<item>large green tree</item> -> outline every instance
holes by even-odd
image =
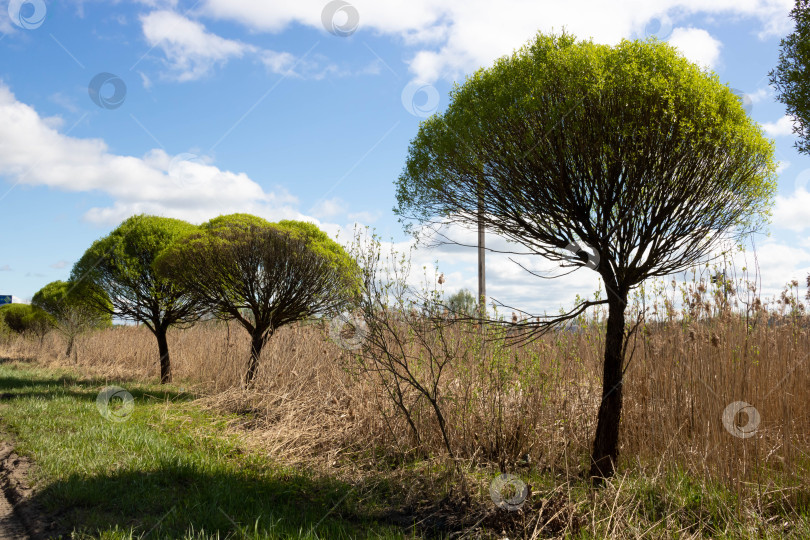
[[[196,227],[182,220],[146,215],[138,215],[127,219],[107,236],[94,242],[72,269],[71,280],[75,283],[87,282],[92,285],[86,297],[92,306],[117,318],[141,322],[155,335],[158,345],[161,383],[171,382],[172,375],[167,336],[169,327],[191,324],[200,317],[199,307],[184,289],[156,272],[154,263],[157,257],[178,239],[192,233]]]
[[[76,337],[81,333],[92,328],[100,328],[112,326],[112,319],[110,313],[111,305],[107,299],[108,309],[102,311],[95,307],[89,300],[95,293],[103,298],[103,291],[91,291],[87,289],[92,285],[88,281],[76,283],[61,281],[55,281],[46,285],[32,297],[32,306],[39,308],[51,316],[55,327],[67,340],[67,345],[65,356],[70,356],[73,350]]]
[[[794,119],[794,131],[800,138],[796,143],[796,148],[801,152],[810,154],[810,0],[797,0],[789,15],[795,24],[794,31],[781,40],[781,48],[777,67],[769,73],[770,83],[777,89],[777,99],[786,106],[787,113]]]
[[[161,257],[158,263],[160,271],[194,295],[195,299],[209,311],[221,318],[237,320],[251,335],[251,352],[245,379],[247,386],[254,381],[262,349],[277,328],[315,315],[336,312],[357,293],[359,275],[355,264],[341,247],[313,224],[295,221],[270,222],[249,214],[234,214],[216,218],[200,226],[200,230],[180,240]]]
[[[613,47],[575,40],[572,35],[539,35],[522,49],[475,73],[452,91],[449,108],[423,122],[409,150],[406,166],[398,181],[396,211],[410,226],[455,223],[473,227],[482,219],[487,230],[525,247],[527,251],[570,267],[596,270],[606,285],[606,298],[581,302],[563,316],[525,323],[539,333],[574,317],[595,305],[608,304],[601,396],[589,472],[597,482],[613,474],[618,452],[626,335],[625,311],[629,292],[647,278],[681,272],[709,256],[728,238],[738,239],[765,224],[776,188],[773,144],[747,116],[737,96],[714,75],[685,60],[674,48],[660,41],[624,41]]]

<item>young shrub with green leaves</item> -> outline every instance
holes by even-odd
[[[99,310],[89,300],[95,294],[103,298],[104,291],[90,291],[91,284],[85,281],[77,283],[54,281],[45,286],[32,297],[32,305],[49,314],[54,322],[55,328],[67,339],[67,348],[64,356],[69,357],[74,350],[75,338],[81,333],[90,329],[110,327],[112,323],[111,313],[113,307],[107,299],[107,309]]]
[[[186,290],[156,272],[154,264],[157,257],[178,239],[193,232],[197,228],[185,221],[155,216],[139,215],[127,219],[107,236],[95,242],[74,266],[71,276],[72,283],[88,283],[85,297],[91,306],[114,317],[144,323],[155,335],[158,345],[161,383],[171,382],[172,376],[167,337],[169,327],[189,325],[199,319],[200,313],[199,307]]]
[[[424,121],[410,146],[407,163],[397,185],[398,215],[428,226],[453,223],[475,228],[482,221],[486,229],[539,255],[575,270],[584,266],[598,273],[605,284],[608,298],[583,301],[564,316],[530,322],[538,333],[573,318],[593,306],[606,304],[609,310],[604,351],[602,399],[599,406],[590,473],[597,481],[613,474],[617,457],[626,341],[625,311],[629,292],[649,277],[666,276],[691,268],[729,241],[737,241],[766,224],[776,190],[773,142],[765,137],[760,126],[748,117],[738,97],[714,75],[687,61],[674,47],[659,41],[623,41],[614,47],[576,40],[572,35],[550,36],[541,34],[522,49],[475,73],[453,90],[447,110]]]
[[[341,247],[313,224],[294,221],[268,222],[261,218],[246,214],[234,214],[216,218],[200,226],[199,230],[183,238],[161,256],[158,266],[164,276],[190,292],[198,303],[220,318],[237,320],[251,335],[251,353],[244,381],[248,385],[254,381],[262,348],[277,329],[287,324],[321,314],[337,312],[357,295],[360,282],[356,264]]]
[[[10,330],[18,334],[24,334],[28,333],[33,334],[39,338],[41,343],[54,325],[54,321],[49,314],[38,307],[26,304],[8,304],[0,307],[0,314],[6,327]]]

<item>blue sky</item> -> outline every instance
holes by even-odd
[[[745,96],[751,115],[777,143],[781,182],[770,236],[757,238],[757,252],[764,290],[773,294],[788,281],[810,273],[810,159],[794,151],[791,124],[767,83],[767,72],[777,63],[779,39],[789,31],[791,0],[701,1],[562,2],[425,0],[314,1],[202,0],[195,2],[147,0],[133,2],[0,0],[0,293],[27,299],[49,280],[64,279],[88,245],[130,215],[143,212],[200,222],[225,212],[250,212],[272,219],[311,219],[333,234],[359,223],[371,226],[402,248],[410,245],[393,213],[394,185],[422,117],[445,106],[452,83],[530,40],[535,32],[567,29],[578,36],[605,43],[655,34],[680,48],[685,56],[716,71],[722,80]],[[501,256],[489,260],[489,293],[500,301],[538,311],[570,303],[576,293],[588,295],[597,286],[594,273],[584,270],[558,281],[536,280]],[[415,253],[418,265],[436,261],[448,277],[447,291],[475,286],[475,252],[468,249],[438,248]]]

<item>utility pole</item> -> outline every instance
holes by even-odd
[[[479,308],[481,316],[486,312],[486,297],[485,274],[485,234],[483,214],[484,212],[483,189],[479,181],[478,200],[478,298]]]

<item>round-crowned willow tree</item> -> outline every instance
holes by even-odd
[[[127,219],[107,236],[94,242],[72,269],[71,280],[75,283],[88,282],[86,298],[90,305],[115,317],[144,323],[156,337],[159,351],[161,383],[171,382],[172,374],[167,338],[168,327],[189,325],[198,320],[201,314],[199,307],[188,293],[172,281],[161,276],[155,271],[155,261],[159,254],[179,238],[195,231],[195,226],[182,220],[146,215],[138,215]]]
[[[426,225],[453,223],[475,226],[480,218],[488,230],[525,247],[530,252],[578,269],[584,265],[598,272],[606,286],[606,299],[580,302],[564,316],[529,323],[535,336],[599,303],[608,305],[601,398],[589,472],[597,484],[613,474],[618,452],[626,335],[625,313],[629,291],[646,279],[686,270],[713,253],[728,238],[738,239],[766,224],[776,187],[773,143],[764,137],[759,126],[748,118],[739,99],[716,76],[688,62],[666,43],[655,41],[623,41],[614,47],[576,41],[572,35],[551,36],[539,34],[534,41],[487,69],[481,69],[452,91],[448,110],[424,121],[410,147],[406,166],[398,181],[396,212],[412,227],[414,221]]]
[[[320,314],[336,312],[358,295],[360,283],[358,267],[343,249],[313,224],[295,221],[270,222],[249,214],[234,214],[216,218],[200,226],[200,230],[182,239],[162,255],[157,264],[161,272],[193,294],[196,300],[210,312],[223,319],[236,319],[251,335],[251,353],[244,381],[249,386],[254,380],[263,346],[277,329],[287,324]]]
[[[67,348],[64,356],[69,357],[74,349],[75,338],[81,333],[94,328],[103,328],[112,326],[112,319],[110,313],[112,306],[107,298],[107,309],[101,311],[88,301],[94,294],[104,298],[104,292],[99,290],[93,291],[87,289],[93,285],[87,281],[75,283],[60,281],[55,281],[46,285],[32,297],[32,306],[39,308],[51,316],[55,327],[67,340]]]

